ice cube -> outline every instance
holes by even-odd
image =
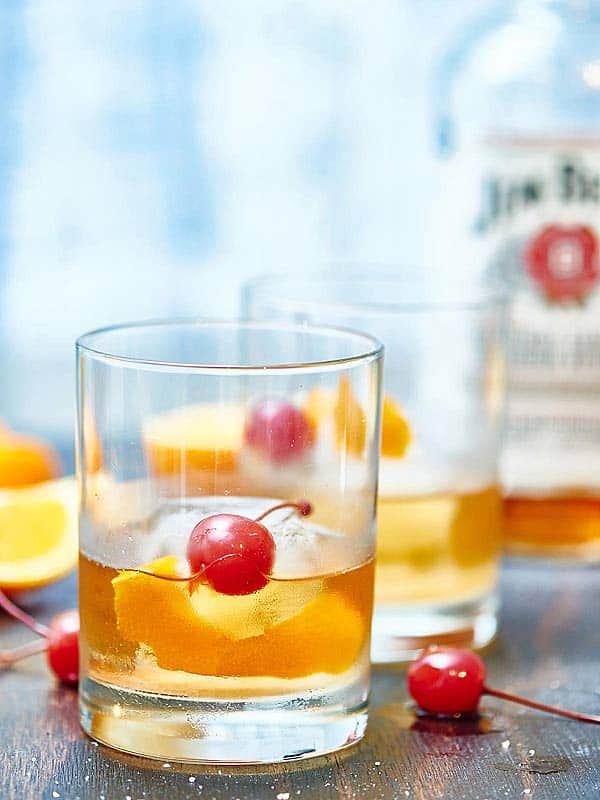
[[[222,594],[205,585],[199,585],[190,598],[195,611],[206,622],[232,639],[237,640],[259,636],[263,634],[270,628],[295,616],[322,591],[323,581],[319,579],[305,580],[270,580],[264,588],[251,595],[235,596]]]

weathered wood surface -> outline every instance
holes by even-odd
[[[375,670],[369,734],[359,746],[343,754],[283,767],[222,769],[159,764],[113,752],[88,740],[78,728],[76,692],[58,687],[46,671],[43,657],[36,657],[0,674],[0,800],[116,800],[253,799],[305,800],[413,798],[417,800],[475,800],[600,798],[600,727],[571,722],[489,699],[483,704],[484,718],[480,724],[435,722],[417,719],[407,710],[403,671],[396,669]],[[557,567],[549,568],[514,565],[505,569],[503,581],[504,604],[501,637],[487,656],[491,684],[571,708],[600,713],[600,570],[588,568]],[[75,604],[75,581],[73,577],[55,586],[21,598],[29,611],[45,621],[58,610]],[[0,621],[0,647],[13,646],[29,639],[28,631],[2,617]]]

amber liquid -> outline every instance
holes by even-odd
[[[106,685],[142,692],[220,698],[243,697],[323,687],[368,658],[368,650],[372,607],[373,561],[339,573],[270,581],[265,588],[252,595],[241,597],[222,595],[204,584],[191,594],[187,582],[171,582],[105,566],[82,555],[80,561],[80,603],[82,654],[87,664],[87,676]]]
[[[529,497],[509,496],[504,500],[503,513],[504,535],[508,551],[515,554],[573,558],[581,560],[596,561],[600,560],[600,496],[581,495]]]
[[[456,603],[484,594],[492,589],[496,581],[500,546],[500,494],[494,485],[474,491],[461,493],[442,492],[406,497],[380,497],[378,508],[378,536],[375,593],[376,604],[381,606],[410,603]]]

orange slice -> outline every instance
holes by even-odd
[[[245,415],[242,407],[235,405],[200,404],[176,409],[155,417],[148,422],[144,435],[152,468],[156,475],[173,475],[192,470],[198,471],[229,472],[235,469],[243,441]]]
[[[30,589],[50,583],[64,576],[76,566],[78,549],[77,522],[77,490],[74,478],[66,478],[29,487],[0,493],[0,588],[11,590]]]
[[[60,464],[57,454],[48,444],[36,438],[15,433],[7,429],[1,429],[0,434],[0,487],[8,488],[31,485],[57,477],[60,473]]]
[[[345,375],[339,380],[338,394],[334,409],[335,430],[336,442],[339,448],[346,451],[349,455],[360,457],[364,450],[366,442],[366,416],[354,394],[349,380]]]
[[[315,595],[309,591],[307,602],[300,603],[294,614],[269,627],[261,623],[259,635],[240,637],[239,630],[245,622],[242,617],[229,636],[226,631],[231,624],[231,610],[225,613],[224,608],[228,603],[234,609],[249,602],[246,598],[219,596],[220,613],[227,622],[219,628],[220,620],[216,616],[211,625],[209,609],[195,606],[203,600],[190,595],[187,583],[170,582],[132,572],[125,571],[112,581],[115,595],[114,604],[119,632],[125,640],[145,645],[152,650],[159,667],[169,670],[181,670],[189,673],[224,677],[245,676],[269,676],[283,678],[295,678],[321,672],[336,674],[348,669],[354,662],[365,641],[367,626],[360,612],[338,593],[325,590]],[[147,565],[143,568],[162,575],[178,575],[178,559],[174,556],[166,556]],[[293,593],[303,581],[280,583],[280,591]],[[249,626],[255,625],[253,614],[238,608],[240,615],[247,613]],[[254,596],[255,605],[261,602],[261,591]]]
[[[381,454],[386,457],[397,458],[403,457],[411,441],[411,432],[410,427],[400,407],[394,399],[387,394],[383,401],[382,431]]]

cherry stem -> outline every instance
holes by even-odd
[[[128,568],[122,571],[131,572],[171,582],[190,582],[198,580],[207,570],[215,564],[227,560],[236,559],[242,557],[237,553],[227,553],[214,560],[210,563],[191,575],[187,576],[183,576],[163,575],[140,568]]]
[[[215,564],[233,558],[238,558],[241,556],[237,553],[228,553],[221,556],[191,575],[187,576],[182,576],[162,575],[140,568],[130,568],[125,571],[156,578],[172,582],[190,582],[198,580],[207,570]],[[272,513],[285,508],[294,508],[301,516],[308,516],[312,511],[312,506],[310,502],[305,500],[301,500],[297,502],[284,502],[276,505],[270,508],[254,519],[255,522],[259,522]]]
[[[0,607],[15,619],[21,622],[40,636],[47,637],[50,629],[47,626],[40,623],[15,604],[0,590]]]
[[[597,724],[600,724],[600,715],[592,715],[570,711],[518,696],[492,688],[484,686],[482,693],[500,698],[543,711],[565,717],[570,719]]]
[[[0,667],[5,666],[9,666],[18,661],[35,654],[45,651],[49,645],[44,639],[38,639],[11,650],[0,650]]]
[[[302,516],[308,516],[312,511],[312,507],[309,501],[303,500],[296,502],[285,502],[275,505],[264,512],[254,519],[254,521],[258,522],[262,521],[265,517],[278,510],[286,508],[294,508]]]

